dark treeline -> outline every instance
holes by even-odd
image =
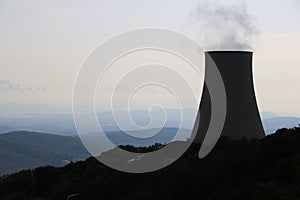
[[[220,138],[215,148],[204,160],[197,157],[200,145],[194,143],[181,158],[168,167],[155,172],[143,174],[130,174],[116,171],[103,165],[93,158],[89,158],[84,161],[69,164],[61,168],[55,168],[50,166],[24,171],[0,178],[0,200],[13,199],[52,199],[57,200],[70,198],[68,199],[93,199],[148,200],[163,199],[167,200],[178,199],[216,199],[229,200],[236,199],[240,200],[255,199],[259,200],[266,199],[277,200],[281,199],[296,200],[300,199],[300,127],[290,129],[280,129],[275,133],[260,140],[253,139],[249,141],[245,139],[237,140],[231,140],[226,137]],[[164,145],[157,144],[150,147],[137,149],[136,152],[146,152],[156,150]],[[133,146],[122,146],[122,148],[135,151]]]

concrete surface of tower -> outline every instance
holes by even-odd
[[[211,65],[210,61],[215,63],[220,73],[224,83],[227,101],[226,118],[221,136],[227,136],[233,139],[248,138],[246,139],[257,138],[261,138],[265,136],[256,101],[253,83],[252,66],[252,52],[244,51],[210,51],[205,53],[206,66],[205,75],[205,81],[209,80],[213,81],[214,76],[206,69]],[[204,83],[203,93],[201,99],[199,111],[200,117],[199,124],[195,141],[202,142],[206,134],[211,118],[211,98],[206,84]]]

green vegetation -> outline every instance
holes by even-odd
[[[112,199],[129,200],[164,199],[168,200],[175,199],[217,199],[228,200],[237,199],[241,200],[254,199],[260,200],[265,199],[277,200],[282,199],[296,200],[300,199],[300,128],[282,129],[273,134],[268,136],[261,140],[231,140],[226,137],[222,137],[212,152],[202,160],[197,157],[200,145],[194,143],[182,157],[171,165],[159,171],[143,174],[130,174],[116,171],[103,165],[93,158],[89,158],[84,161],[69,164],[61,169],[48,166],[22,172],[0,178],[0,200],[13,199],[65,199],[72,194],[80,194],[70,199]],[[150,151],[154,148],[163,147],[158,144],[148,148],[140,148],[138,152]],[[134,147],[128,146],[121,147],[134,152]]]

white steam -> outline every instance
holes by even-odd
[[[243,3],[232,5],[223,5],[218,2],[211,2],[202,1],[195,10],[191,12],[191,15],[196,24],[200,27],[200,40],[202,44],[206,50],[249,50],[253,48],[253,44],[254,40],[259,33],[259,31],[254,24],[256,18],[248,13],[245,3]]]

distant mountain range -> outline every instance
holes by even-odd
[[[260,112],[260,116],[262,120],[273,118],[279,117],[276,113],[272,112]]]
[[[62,166],[72,161],[78,161],[86,158],[90,155],[78,137],[64,136],[37,132],[19,131],[15,131],[2,134],[0,134],[0,175],[7,174],[30,168],[47,165]],[[191,130],[183,129],[179,130],[174,128],[163,128],[156,136],[150,137],[145,140],[133,137],[129,137],[123,131],[114,131],[105,133],[107,136],[116,146],[129,144],[135,146],[149,146],[156,143],[169,143],[178,131],[179,135],[178,140],[185,140],[191,135]],[[100,145],[101,151],[105,151],[114,148],[114,145],[109,146],[102,144],[100,140],[96,145]],[[148,135],[158,130],[150,130],[138,131],[139,134],[144,135]],[[137,134],[137,131],[130,131],[128,134],[133,135]],[[94,133],[88,135],[93,141]]]
[[[20,130],[24,130],[38,132],[43,132],[50,133],[67,136],[76,136],[77,134],[72,114],[61,114],[39,115],[32,115],[26,115],[22,117],[0,117],[0,134],[5,133],[11,131]],[[291,116],[281,116],[271,112],[260,112],[265,131],[268,134],[272,133],[276,130],[284,127],[288,128],[296,126],[300,123],[300,118]],[[114,119],[112,112],[102,112],[98,113],[97,112],[98,120],[101,124],[101,128],[106,132],[111,132],[120,131],[120,130]],[[164,127],[169,127],[178,128],[180,120],[180,110],[166,109],[167,118],[165,122]],[[148,111],[140,111],[131,111],[130,114],[131,117],[137,125],[144,126],[151,122],[151,119]],[[192,116],[182,124],[181,128],[191,130],[194,124],[193,111],[192,109],[183,110],[187,116]],[[161,112],[157,111],[151,112],[151,117],[163,119]],[[128,116],[128,112],[119,111],[117,114],[121,119]],[[87,126],[91,126],[89,123]]]
[[[270,118],[263,120],[263,125],[266,133],[268,134],[273,133],[277,130],[283,128],[290,128],[297,127],[300,123],[300,118],[296,117],[277,117],[273,118]]]
[[[16,129],[9,127],[4,126],[0,126],[0,134],[3,133],[12,132],[10,131],[15,131]]]
[[[71,161],[75,161],[83,159],[90,155],[81,142],[77,135],[73,119],[72,114],[65,114],[61,115],[32,115],[24,117],[14,117],[8,118],[0,116],[0,175],[15,172],[24,169],[36,167],[50,164],[56,166],[61,166]],[[179,136],[177,139],[183,141],[189,138],[194,123],[192,118],[179,130],[175,126],[179,123],[180,110],[166,110],[169,118],[165,123],[165,127],[160,131],[153,129],[147,129],[140,131],[128,131],[129,134],[137,137],[128,137],[124,132],[120,130],[115,122],[111,112],[98,113],[99,122],[108,138],[116,145],[148,146],[157,143],[169,143],[173,138],[175,133],[179,131]],[[269,112],[262,112],[261,116],[266,134],[274,133],[277,129],[284,128],[291,128],[300,125],[300,118],[294,117],[282,116]],[[130,113],[133,120],[140,126],[146,125],[151,121],[148,111],[134,111]],[[147,138],[151,132],[159,132],[158,135],[145,139],[136,138],[141,135],[146,135]],[[102,150],[105,151],[113,147],[113,145],[108,146],[100,142]],[[128,112],[119,112],[118,115],[123,116],[128,115]],[[153,112],[151,117],[156,117],[159,113]],[[93,139],[95,132],[87,134]],[[188,114],[192,110],[185,110]],[[89,126],[88,122],[86,125]]]
[[[41,166],[47,165],[62,166],[72,161],[76,161],[84,159],[90,155],[84,147],[79,139],[74,137],[61,136],[52,134],[39,133],[35,132],[17,131],[19,132],[11,132],[0,135],[0,175],[11,173],[25,169]]]
[[[54,133],[55,134],[69,136],[76,136],[77,134],[72,114],[57,114],[41,115],[31,114],[29,115],[25,115],[22,117],[0,117],[0,126],[12,127],[16,130],[24,130],[38,132]],[[140,126],[145,126],[151,122],[151,117],[154,119],[158,119],[164,121],[164,118],[161,111],[153,111],[150,116],[148,111],[143,111],[135,110],[130,112],[130,116],[135,123]],[[102,129],[107,132],[120,131],[120,129],[114,119],[114,116],[112,112],[98,112],[97,117]],[[171,127],[178,128],[180,123],[181,117],[181,111],[179,110],[167,109],[167,117],[164,124],[164,127]],[[180,126],[184,129],[192,129],[194,123],[193,112],[196,112],[188,109],[182,111],[188,116],[192,116],[188,119]],[[121,123],[125,124],[123,119],[128,116],[128,112],[119,111],[115,113],[117,114],[121,120]],[[86,120],[86,126],[92,126],[92,124],[88,124],[90,120]],[[87,114],[83,118],[88,118],[89,116],[95,114]],[[1,134],[5,132],[0,131]]]

